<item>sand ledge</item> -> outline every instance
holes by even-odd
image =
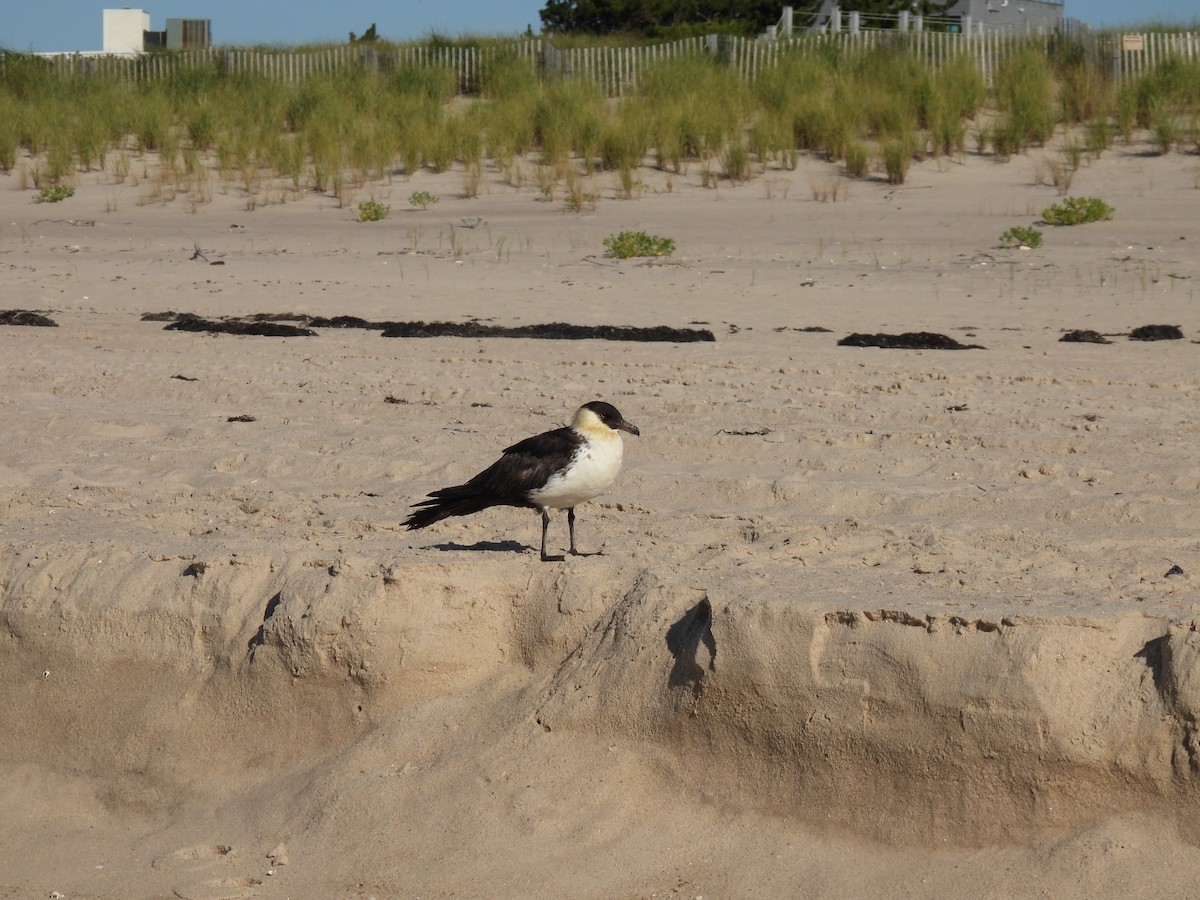
[[[119,750],[107,761],[135,807],[188,793],[189,778],[161,777],[137,784],[166,744],[187,757],[186,747],[226,747],[208,762],[244,782],[262,776],[265,742],[273,765],[314,765],[314,756],[332,758],[434,696],[468,698],[484,682],[522,685],[523,702],[508,714],[533,741],[538,730],[594,734],[607,741],[656,744],[665,767],[703,783],[709,802],[803,818],[820,809],[822,819],[887,840],[1022,841],[1048,830],[1079,827],[1118,813],[1184,814],[1195,803],[1200,693],[1200,635],[1194,621],[1130,615],[1111,618],[1018,616],[998,621],[880,609],[831,609],[814,598],[756,597],[753,584],[732,579],[716,590],[700,591],[651,566],[630,574],[614,561],[587,559],[588,573],[541,565],[486,586],[437,564],[409,566],[402,581],[365,559],[281,561],[255,556],[208,559],[203,567],[94,547],[69,554],[6,550],[0,603],[6,647],[5,730],[25,737],[8,751],[9,762],[104,768],[91,746],[46,753],[55,733],[104,733]],[[100,711],[113,677],[120,677],[126,714],[115,719]],[[186,718],[168,716],[167,684],[198,707]],[[589,593],[601,566],[613,602]],[[248,743],[240,734],[250,725],[262,733]]]

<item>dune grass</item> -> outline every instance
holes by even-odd
[[[1200,151],[1200,62],[1173,58],[1115,88],[1106,70],[1091,64],[1078,46],[1060,39],[1047,47],[1034,40],[998,63],[990,90],[971,58],[926,61],[901,42],[868,51],[790,52],[751,81],[716,57],[694,53],[662,62],[643,73],[638,86],[614,101],[586,78],[543,77],[532,62],[514,52],[497,51],[478,74],[479,95],[460,99],[455,72],[433,64],[378,71],[364,67],[309,79],[301,86],[203,64],[157,81],[56,75],[37,57],[8,53],[0,73],[0,173],[23,167],[22,184],[38,189],[74,182],[91,171],[118,182],[135,176],[130,161],[150,152],[160,157],[159,197],[188,195],[194,204],[211,197],[210,174],[223,192],[241,191],[252,205],[314,190],[337,196],[344,206],[363,185],[455,168],[463,172],[463,196],[475,196],[485,167],[521,187],[533,165],[537,187],[549,197],[561,188],[568,197],[598,196],[606,186],[620,198],[634,198],[643,188],[637,169],[650,164],[674,176],[698,168],[703,185],[739,184],[771,171],[792,169],[803,152],[840,164],[847,175],[903,183],[915,158],[965,155],[968,133],[975,133],[976,150],[1004,159],[1072,132],[1056,183],[1065,192],[1064,177],[1120,140],[1148,139],[1161,152]]]

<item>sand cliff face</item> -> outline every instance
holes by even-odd
[[[782,811],[821,810],[824,817],[883,837],[1016,841],[1042,829],[1075,825],[1115,811],[1152,808],[1184,813],[1195,803],[1195,698],[1184,684],[1193,678],[1195,635],[1191,627],[1133,615],[1112,620],[1020,617],[989,621],[881,610],[818,611],[789,597],[702,598],[689,608],[686,600],[658,604],[659,615],[648,615],[638,594],[599,624],[557,674],[538,718],[545,725],[643,733],[680,745],[713,794],[744,803],[748,794]]]
[[[461,204],[491,222],[452,254],[401,217],[368,227],[317,196],[247,213],[226,197],[220,221],[152,205],[108,213],[107,187],[80,185],[71,218],[34,220],[19,190],[1,191],[0,272],[6,296],[51,314],[59,328],[0,327],[0,808],[0,894],[87,896],[881,896],[1131,896],[1150,887],[1184,897],[1195,883],[1200,647],[1197,344],[1194,185],[1186,159],[1125,156],[1099,160],[1077,177],[1119,211],[1114,221],[1048,237],[1043,251],[997,250],[996,236],[1049,199],[1024,173],[977,159],[917,168],[912,192],[863,181],[839,204],[694,186],[570,217],[506,185]],[[410,534],[400,526],[412,501],[475,473],[515,440],[560,424],[583,400],[610,399],[642,430],[611,493],[579,508],[580,558],[540,564],[536,513],[498,509]],[[141,314],[170,308],[210,318],[296,312],[383,320],[705,327],[718,339],[700,344],[383,337],[356,329],[291,338],[170,332]],[[676,239],[682,258],[650,265],[599,260],[592,251],[633,216]],[[929,331],[987,348],[964,352],[839,347],[844,334]],[[1180,323],[1185,339],[1145,345],[1120,336],[1148,322]],[[1086,327],[1111,336],[1113,344],[1059,343],[1062,332]],[[550,548],[562,550],[566,524],[556,516]],[[197,243],[223,267],[195,260]]]
[[[1195,804],[1200,638],[1193,623],[1136,615],[1088,618],[1015,615],[992,620],[877,609],[836,609],[801,590],[764,597],[735,578],[706,591],[673,573],[595,557],[560,569],[505,565],[507,577],[480,579],[481,565],[381,567],[366,559],[296,562],[254,556],[194,561],[140,559],[111,546],[70,553],[7,549],[0,572],[7,694],[3,713],[8,761],[48,763],[110,780],[134,804],[188,796],[192,766],[208,766],[245,780],[267,765],[307,766],[343,751],[414,706],[494,680],[525,685],[509,715],[523,731],[562,731],[657,745],[672,775],[693,784],[709,801],[844,826],[890,840],[1014,841],[1135,809],[1182,816]]]

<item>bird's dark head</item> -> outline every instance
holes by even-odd
[[[634,425],[628,422],[614,406],[604,401],[593,401],[582,406],[576,415],[574,426],[578,427],[583,424],[581,420],[593,416],[606,426],[614,430],[625,431],[636,436],[640,434],[640,430]]]

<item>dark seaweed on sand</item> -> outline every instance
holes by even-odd
[[[713,333],[707,329],[677,328],[666,326],[643,327],[621,326],[589,326],[555,323],[508,327],[482,324],[476,321],[462,323],[440,322],[374,322],[353,316],[318,317],[295,313],[261,313],[242,317],[209,320],[193,314],[169,312],[143,314],[142,321],[168,321],[167,330],[277,336],[314,336],[313,328],[380,330],[383,337],[442,337],[493,338],[498,337],[570,340],[595,339],[618,341],[662,342],[684,343],[716,341]],[[308,327],[285,324],[283,322],[300,322]]]
[[[210,320],[189,314],[183,314],[164,329],[188,332],[203,332],[276,337],[305,336],[316,336],[316,332],[310,329],[272,321],[250,321],[235,319]]]
[[[1066,333],[1060,338],[1060,342],[1074,342],[1104,344],[1109,344],[1114,343],[1094,330],[1074,330]]]
[[[1176,340],[1183,339],[1184,335],[1179,327],[1174,325],[1145,325],[1132,330],[1129,335],[1131,340],[1145,341]]]
[[[336,316],[331,318],[323,317],[314,317],[309,319],[307,323],[309,327],[317,328],[362,329],[367,330],[382,330],[388,323],[376,323],[354,316]]]
[[[924,332],[912,332],[896,335],[880,333],[876,334],[854,333],[838,341],[838,346],[871,347],[906,349],[929,349],[946,350],[987,349],[978,344],[963,344],[943,334]]]
[[[261,322],[261,321],[280,322],[299,322],[308,324],[311,317],[304,314],[294,313],[257,313],[247,316],[239,317],[246,321]]]
[[[58,327],[57,323],[43,314],[27,310],[15,309],[0,311],[0,325],[44,327]]]
[[[428,323],[418,322],[388,322],[381,335],[385,337],[406,337],[413,338],[446,336],[476,338],[506,337],[569,340],[596,339],[617,341],[664,342],[686,343],[716,341],[713,333],[706,329],[682,329],[665,326],[643,327],[619,326],[589,326],[555,323],[509,327],[483,324],[476,322],[459,323],[439,322]]]

